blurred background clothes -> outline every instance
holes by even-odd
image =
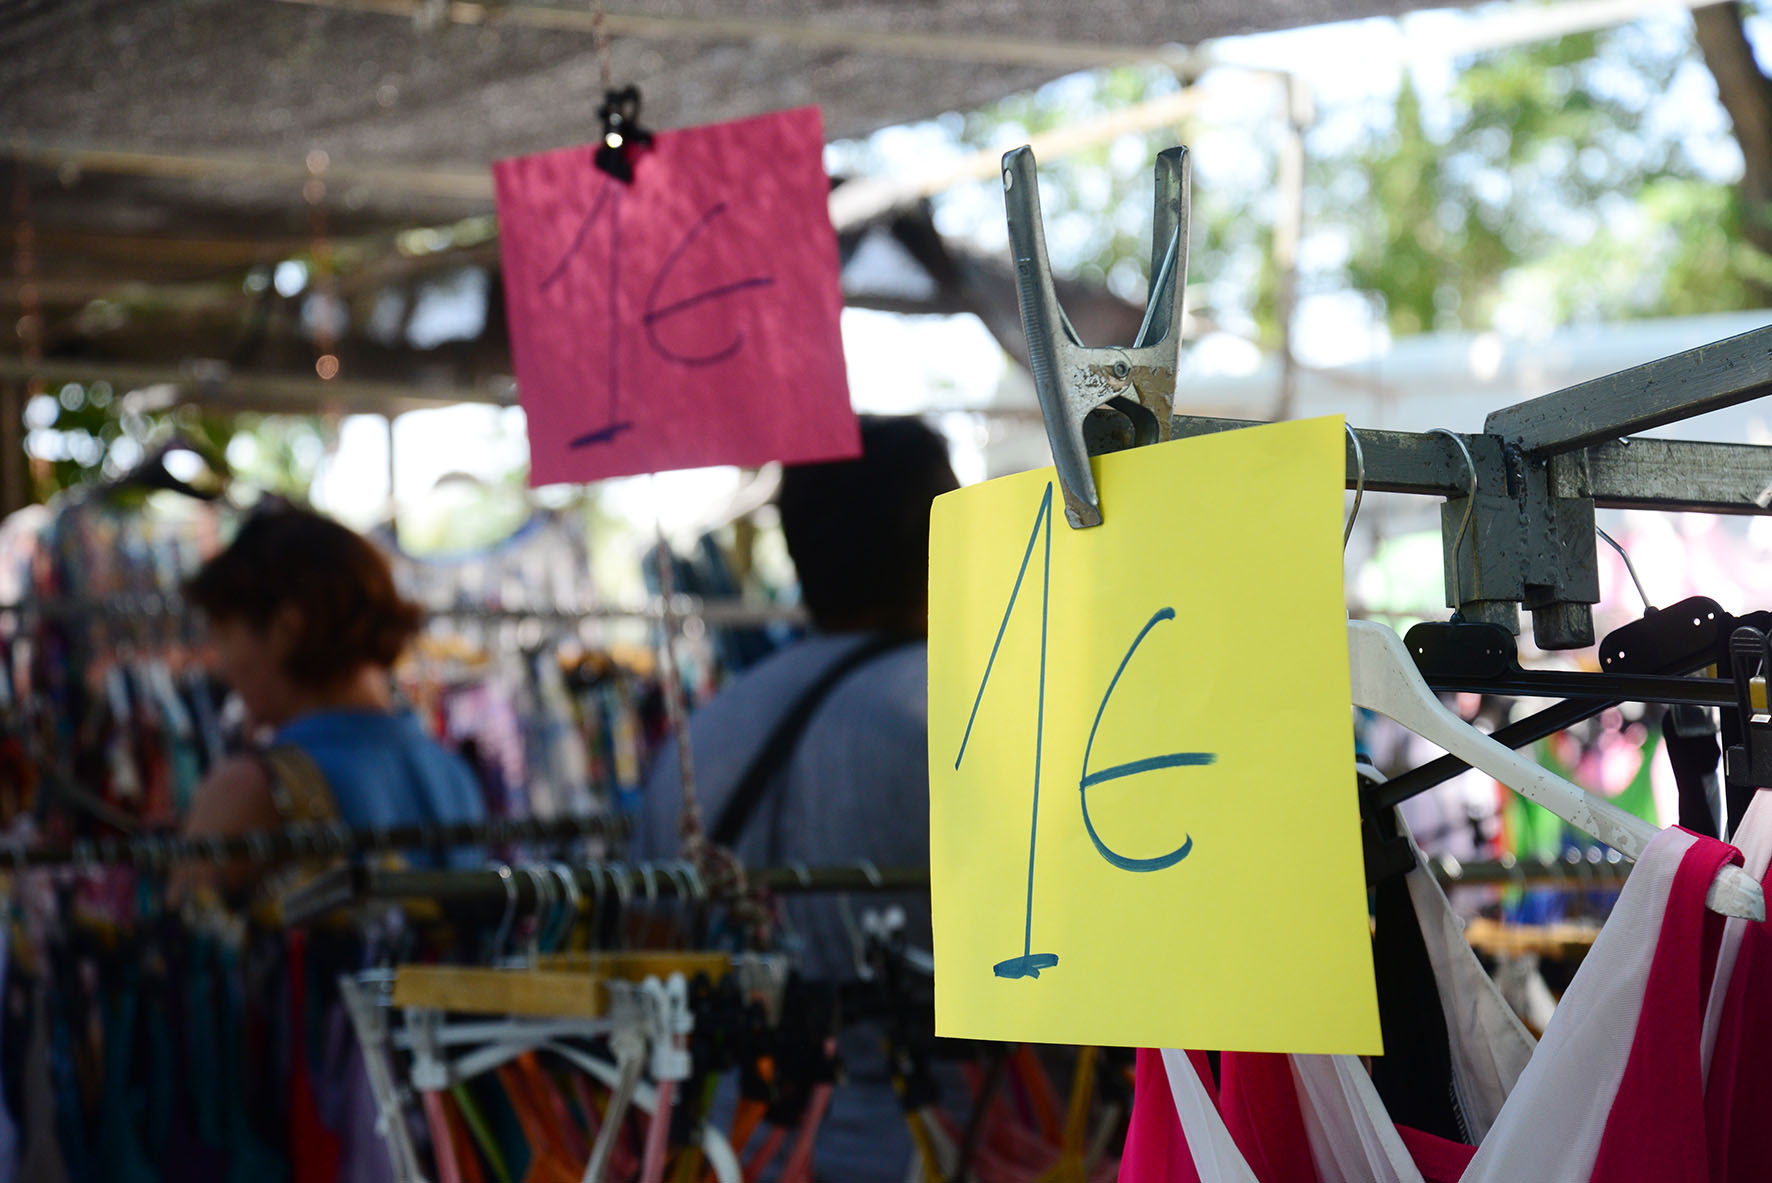
[[[774,774],[770,791],[737,841],[736,852],[750,866],[841,865],[868,859],[878,867],[928,865],[926,702],[927,660],[925,646],[915,643],[887,651],[848,673],[814,709],[794,753]],[[711,827],[788,707],[845,655],[868,643],[867,636],[816,636],[790,646],[744,673],[698,712],[688,727],[697,794]],[[838,1039],[847,1084],[835,1093],[818,1141],[816,1163],[819,1179],[900,1183],[913,1148],[876,1031],[851,1026]],[[826,896],[783,900],[783,925],[802,974],[814,981],[854,982],[861,950],[862,909],[903,908],[909,944],[926,951],[931,945],[929,896],[868,894],[864,903]],[[646,783],[633,852],[640,858],[669,858],[678,854],[682,795],[676,743],[666,742]]]

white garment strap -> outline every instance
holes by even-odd
[[[1215,1183],[1259,1183],[1237,1146],[1185,1052],[1173,1049],[1163,1049],[1162,1056],[1171,1094],[1189,1150],[1200,1178]]]
[[[1462,1179],[1462,1183],[1513,1183],[1522,1178],[1574,1180],[1589,1179],[1615,1096],[1625,1071],[1642,1008],[1649,971],[1656,950],[1676,872],[1696,838],[1685,832],[1672,829],[1660,832],[1643,852],[1600,934],[1564,996],[1535,1053]]]
[[[1424,1183],[1421,1176],[1388,1115],[1362,1062],[1353,1056],[1295,1055],[1288,1058],[1299,1087],[1300,1106],[1321,1183]]]
[[[1464,938],[1462,925],[1415,847],[1417,865],[1406,880],[1432,967],[1447,1024],[1455,1084],[1474,1137],[1489,1129],[1533,1052],[1533,1041],[1494,986]],[[1421,1183],[1421,1176],[1395,1128],[1362,1062],[1351,1056],[1296,1055],[1289,1058],[1312,1156],[1321,1183]],[[1243,1180],[1254,1176],[1185,1053],[1164,1051],[1164,1062],[1178,1117],[1202,1180]]]
[[[1536,1043],[1476,956],[1464,934],[1464,927],[1418,849],[1414,848],[1418,864],[1405,878],[1431,965],[1446,1026],[1456,1098],[1471,1139],[1479,1144],[1487,1135],[1532,1056]],[[1399,815],[1399,831],[1408,834]]]
[[[1730,918],[1725,927],[1704,1020],[1701,1049],[1703,1079],[1708,1080],[1728,987],[1748,924],[1746,919]],[[1757,881],[1763,881],[1772,860],[1772,804],[1767,801],[1772,792],[1762,790],[1756,792],[1732,839],[1744,856],[1746,872]]]
[[[1628,1061],[1676,872],[1696,839],[1683,831],[1667,830],[1650,841],[1607,922],[1462,1179],[1462,1183],[1510,1183],[1523,1178],[1573,1180],[1589,1178]],[[1421,1183],[1421,1178],[1360,1061],[1352,1056],[1290,1056],[1306,1132],[1323,1183]],[[1254,1183],[1255,1178],[1191,1063],[1182,1051],[1164,1050],[1163,1059],[1176,1111],[1199,1177],[1219,1183]],[[1505,1028],[1496,1040],[1494,1062],[1483,1068],[1480,1032],[1495,1030],[1481,1013],[1489,1004],[1486,990],[1465,993],[1464,1010],[1449,1013],[1449,1028],[1470,1028],[1453,1035],[1455,1061],[1462,1054],[1477,1090],[1502,1088],[1519,1051]],[[1418,915],[1425,910],[1424,938],[1432,929],[1433,900],[1416,897]],[[1746,837],[1756,840],[1772,813],[1764,810]],[[1472,984],[1460,973],[1452,974],[1453,994]],[[1436,963],[1443,996],[1449,991]]]

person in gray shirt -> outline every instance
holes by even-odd
[[[863,456],[854,460],[788,467],[777,500],[783,530],[815,631],[744,672],[695,713],[688,726],[695,788],[711,838],[732,846],[747,866],[826,865],[926,866],[928,862],[927,686],[927,582],[929,514],[933,498],[958,487],[943,439],[918,418],[862,417]],[[902,1183],[914,1148],[886,1070],[879,1029],[861,1025],[846,1031],[839,1041],[846,1076],[821,1127],[815,1163],[816,1177],[831,1183]],[[924,895],[844,901],[828,897],[792,898],[785,907],[801,973],[811,980],[845,982],[857,978],[859,951],[850,926],[865,908],[903,907],[909,944],[926,950],[930,944],[929,899]],[[673,742],[658,753],[645,786],[634,835],[636,857],[676,857],[683,797],[676,748]]]

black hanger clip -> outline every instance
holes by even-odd
[[[1437,680],[1459,678],[1496,679],[1519,672],[1516,642],[1510,630],[1494,623],[1455,620],[1443,622],[1433,621],[1420,622],[1405,633],[1405,645],[1423,676],[1433,686]]]
[[[1742,742],[1726,749],[1725,768],[1728,785],[1733,788],[1749,787],[1758,788],[1772,787],[1772,709],[1768,703],[1768,678],[1772,676],[1772,637],[1756,628],[1740,627],[1731,634],[1729,655],[1736,686]]]
[[[1375,798],[1377,789],[1385,780],[1364,756],[1357,758],[1355,767],[1360,801],[1363,854],[1366,882],[1369,889],[1405,873],[1416,866],[1416,857],[1410,842],[1399,830],[1394,808],[1377,806]]]
[[[653,143],[653,134],[638,123],[641,98],[638,87],[631,85],[623,89],[607,91],[604,103],[599,110],[603,131],[595,156],[595,164],[599,169],[625,183],[631,184],[635,174],[635,164],[639,157]]]

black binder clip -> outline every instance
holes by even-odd
[[[595,155],[595,164],[601,170],[625,183],[633,183],[635,161],[653,141],[653,134],[638,123],[641,98],[637,87],[631,85],[623,89],[606,91],[605,100],[599,111],[603,126],[603,133]]]
[[[1726,748],[1725,765],[1727,784],[1733,788],[1772,788],[1772,709],[1768,703],[1768,679],[1772,677],[1772,638],[1758,629],[1744,626],[1736,629],[1730,636],[1729,657],[1737,691],[1741,743]]]

